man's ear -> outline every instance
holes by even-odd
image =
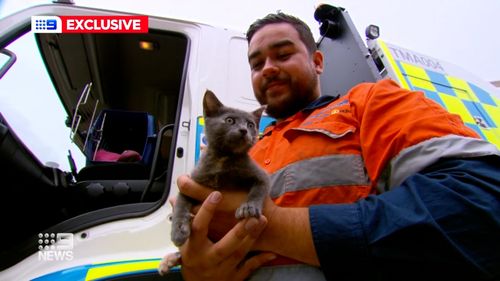
[[[312,54],[312,58],[315,68],[317,74],[321,74],[322,73],[324,68],[324,63],[323,65],[324,58],[322,52],[318,50],[317,50]]]
[[[213,92],[207,89],[204,96],[203,102],[203,106],[204,116],[206,117],[210,117],[218,115],[219,111],[223,106],[223,105],[215,95]]]

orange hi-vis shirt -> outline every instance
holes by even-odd
[[[357,86],[340,98],[315,108],[308,108],[266,129],[261,139],[252,149],[250,154],[255,161],[271,175],[271,197],[277,205],[289,207],[301,207],[317,204],[340,203],[352,203],[371,194],[391,188],[394,184],[390,182],[392,168],[390,163],[424,142],[428,147],[430,142],[433,149],[443,149],[439,157],[446,157],[448,146],[454,143],[455,138],[448,136],[457,136],[462,141],[474,141],[479,138],[473,130],[464,125],[459,116],[449,113],[438,104],[427,98],[420,92],[414,92],[401,88],[392,80],[382,80],[376,83],[364,83]],[[461,156],[459,151],[450,151],[449,156]]]
[[[388,190],[402,183],[405,178],[430,165],[442,157],[457,157],[478,156],[474,149],[476,142],[483,142],[473,130],[464,125],[459,116],[450,113],[420,92],[414,92],[401,88],[392,80],[382,80],[376,83],[363,83],[353,88],[345,95],[340,98],[317,102],[292,116],[266,128],[262,137],[249,153],[257,163],[270,174],[271,182],[270,196],[277,205],[285,207],[305,207],[317,204],[350,203],[374,194]],[[272,265],[296,263],[285,258],[279,258],[270,264]]]

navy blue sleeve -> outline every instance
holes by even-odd
[[[439,280],[500,280],[500,156],[487,156],[473,159],[444,159],[407,179],[402,185],[388,192],[375,196],[370,196],[353,204],[319,205],[310,207],[310,222],[315,246],[321,266],[328,280]]]

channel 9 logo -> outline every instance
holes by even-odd
[[[72,233],[39,233],[38,236],[38,250],[39,248],[38,257],[39,260],[48,261],[52,261],[73,260],[73,256],[74,236]]]
[[[62,31],[62,23],[61,19],[57,16],[32,16],[31,19],[31,24],[32,30],[36,33],[61,33]]]

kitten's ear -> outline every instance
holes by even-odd
[[[208,90],[206,90],[203,101],[203,106],[204,114],[206,117],[210,117],[218,115],[219,111],[223,106],[223,105],[218,99],[212,91]]]
[[[260,120],[264,110],[266,109],[266,106],[261,106],[261,107],[251,113],[254,115],[257,127],[260,123]]]

